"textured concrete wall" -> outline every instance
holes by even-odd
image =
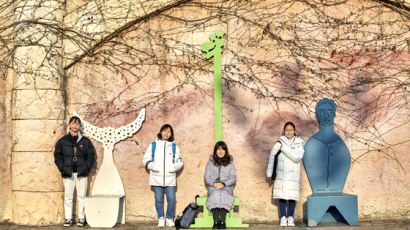
[[[67,110],[70,114],[75,110],[100,127],[109,125],[117,127],[127,124],[136,117],[140,108],[147,107],[147,117],[142,129],[131,138],[116,145],[114,153],[114,159],[123,181],[127,196],[127,221],[156,222],[156,217],[153,194],[148,184],[148,175],[141,162],[146,147],[151,143],[162,124],[169,123],[173,126],[176,134],[176,142],[180,146],[185,165],[178,178],[177,201],[177,214],[197,195],[206,195],[203,179],[204,168],[213,147],[213,93],[212,71],[212,62],[207,64],[199,49],[200,45],[208,40],[208,34],[223,29],[228,30],[222,62],[225,66],[222,71],[232,80],[236,79],[231,68],[238,56],[251,57],[262,60],[273,58],[287,67],[279,73],[286,77],[279,79],[263,72],[263,67],[249,68],[242,63],[237,63],[238,74],[248,71],[253,71],[262,76],[277,97],[286,97],[295,89],[293,99],[299,100],[296,87],[304,88],[303,82],[316,82],[315,76],[302,72],[302,63],[293,63],[289,69],[290,57],[286,56],[290,51],[281,46],[265,47],[266,38],[263,30],[244,26],[243,21],[230,18],[229,10],[218,19],[209,18],[211,22],[195,26],[190,20],[211,16],[214,11],[187,4],[138,24],[115,40],[118,44],[107,44],[92,58],[86,58],[67,72]],[[265,173],[269,151],[281,133],[283,124],[290,119],[296,123],[298,133],[305,141],[319,129],[314,113],[315,100],[306,100],[307,107],[291,100],[273,101],[255,95],[250,83],[249,88],[224,86],[224,137],[234,157],[238,174],[238,182],[234,193],[241,198],[241,215],[246,222],[271,222],[278,219],[276,202],[271,202],[272,184],[266,181]],[[409,146],[408,141],[385,150],[367,152],[367,144],[351,134],[358,134],[370,139],[374,132],[370,129],[359,129],[352,124],[348,114],[339,112],[351,106],[349,97],[337,100],[338,108],[336,120],[336,130],[349,147],[352,157],[352,165],[344,192],[359,195],[359,220],[374,219],[395,219],[408,218],[409,200],[407,169],[409,165],[409,157],[404,150]],[[395,128],[394,122],[402,124],[403,119],[408,120],[408,107],[391,114],[372,121],[371,115],[358,109],[353,116],[365,116],[370,127],[375,126],[380,132],[388,132],[382,137],[387,143],[398,143],[409,138],[409,123]],[[306,216],[305,203],[311,189],[305,173],[302,169],[301,190],[301,200],[297,203],[296,218],[299,222]],[[356,3],[327,9],[340,17],[348,15]],[[314,31],[304,39],[325,38],[323,31]],[[363,98],[374,97],[382,92],[382,87],[376,87]],[[408,63],[409,55],[405,53],[395,59],[402,64]],[[297,13],[301,10],[296,5],[291,7],[285,18]],[[340,68],[340,82],[349,81],[349,76]],[[98,165],[102,162],[102,147],[97,143]],[[324,68],[326,64],[320,62],[308,64],[315,68]],[[290,27],[290,32],[281,34],[284,38],[295,39]],[[324,89],[317,97],[332,97]],[[306,26],[295,22],[293,30],[302,29]],[[245,15],[250,20],[257,20],[257,15]],[[341,97],[340,92],[335,88],[334,95]],[[360,106],[361,101],[353,102],[353,106]],[[305,79],[293,82],[295,76]],[[330,51],[325,55],[330,56],[331,48],[324,48]],[[357,49],[345,52],[357,53]],[[352,62],[351,58],[340,62]],[[171,17],[187,20],[182,22]],[[389,127],[396,130],[388,133]],[[332,76],[327,70],[320,70]],[[317,82],[318,88],[324,83]],[[257,38],[262,40],[251,42]]]

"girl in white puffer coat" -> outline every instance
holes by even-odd
[[[296,201],[299,201],[300,177],[300,164],[304,153],[303,140],[295,135],[295,125],[291,122],[287,122],[284,126],[284,132],[285,136],[281,136],[280,141],[277,141],[270,153],[269,162],[267,169],[267,176],[270,180],[272,175],[275,161],[275,155],[279,153],[277,160],[276,176],[273,189],[273,199],[279,199],[280,217],[280,226],[294,226],[294,212]],[[287,206],[287,202],[289,206],[286,213]]]
[[[149,182],[155,195],[155,203],[158,219],[158,227],[165,227],[165,224],[170,227],[174,227],[175,205],[176,172],[180,170],[183,166],[183,164],[179,148],[174,141],[174,135],[172,127],[168,124],[162,126],[155,142],[149,145],[143,158],[143,164],[150,173]],[[167,200],[167,205],[166,218],[164,218],[164,193],[166,194]]]

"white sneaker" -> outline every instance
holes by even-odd
[[[293,217],[288,217],[287,222],[287,226],[295,226],[294,219]]]
[[[288,226],[287,219],[284,215],[280,220],[280,226],[284,227],[282,226]]]
[[[175,225],[173,219],[168,219],[167,217],[166,221],[166,225],[170,227],[174,227]]]
[[[164,217],[160,217],[158,220],[158,227],[162,227],[160,228],[165,227],[165,221]]]

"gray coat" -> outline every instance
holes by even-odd
[[[236,172],[234,162],[231,155],[231,163],[226,166],[215,166],[212,154],[207,164],[204,178],[206,187],[208,191],[208,195],[206,203],[208,209],[210,210],[216,208],[223,208],[229,211],[234,207],[234,202],[235,198],[233,194],[234,187],[236,183]],[[220,182],[225,184],[225,188],[218,190],[213,187],[213,183],[215,182],[219,176],[220,178]]]

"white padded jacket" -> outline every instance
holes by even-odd
[[[273,198],[276,199],[295,200],[299,200],[300,178],[300,164],[304,154],[303,141],[300,137],[294,136],[292,140],[289,141],[285,136],[281,136],[280,141],[283,144],[281,145],[277,142],[273,147],[270,154],[268,167],[267,168],[267,177],[271,177],[273,170],[274,161],[275,155],[280,148],[281,153],[278,157],[277,170],[276,178],[274,183],[273,192]]]
[[[149,184],[152,186],[176,186],[176,172],[180,170],[183,166],[183,162],[181,157],[180,150],[178,146],[176,146],[175,157],[174,159],[173,156],[172,145],[174,142],[163,141],[159,139],[156,139],[156,144],[154,158],[152,161],[152,144],[149,145],[144,155],[143,159],[143,163],[146,168],[150,171]]]

